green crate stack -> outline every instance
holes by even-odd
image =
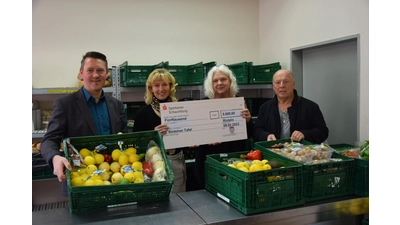
[[[159,68],[168,68],[168,61],[166,62],[161,62],[155,65],[128,65],[128,64],[127,60],[119,66],[120,79],[120,83],[121,87],[125,87],[144,86],[146,85],[146,82],[149,75],[154,69]]]
[[[188,70],[187,66],[179,65],[169,65],[168,68],[169,72],[173,75],[177,84],[181,86],[187,84]]]
[[[116,135],[104,135],[80,137],[71,137],[70,142],[78,151],[83,148],[93,149],[97,146],[102,145],[107,148],[99,153],[106,153],[111,154],[113,150],[120,149],[119,141],[122,141],[122,148],[125,149],[129,147],[133,147],[137,149],[137,154],[146,153],[147,147],[152,139],[159,146],[166,169],[167,177],[165,181],[137,183],[93,186],[71,186],[70,171],[67,169],[67,183],[70,213],[89,211],[95,209],[103,209],[137,202],[137,203],[168,200],[172,190],[174,178],[170,163],[165,153],[165,149],[161,135],[158,131],[147,131],[143,132],[134,132]],[[67,159],[71,162],[71,159],[66,141],[64,139],[64,151]]]
[[[188,72],[187,81],[186,85],[202,85],[204,81],[205,68],[202,62],[201,62],[191,65],[188,66]]]
[[[369,196],[369,162],[368,160],[360,159],[355,158],[355,179],[354,194],[364,197],[365,197]],[[354,148],[354,146],[349,144],[336,144],[332,145],[329,145],[338,152],[346,151],[350,149]]]
[[[239,158],[241,154],[246,154],[248,151],[225,154],[221,154],[207,155],[205,166],[205,180],[206,184],[205,189],[219,197],[244,214],[247,215],[295,206],[303,205],[305,202],[302,193],[302,168],[301,164],[280,158],[276,158],[274,155],[267,153],[262,155],[264,159],[277,161],[284,168],[277,168],[268,170],[253,172],[244,172],[228,166],[222,162],[230,158]],[[281,179],[273,179],[277,177]]]
[[[253,68],[253,72],[250,74],[249,79],[249,83],[252,84],[265,84],[272,83],[272,80],[274,73],[280,69],[281,69],[281,66],[279,62],[275,62],[277,63],[273,63],[264,65],[254,65]]]
[[[227,65],[227,66],[231,69],[235,76],[237,81],[237,84],[249,84],[249,77],[252,77],[253,71],[253,63],[251,62],[240,62],[242,63],[238,63]]]
[[[336,158],[341,159],[341,161],[313,164],[303,164],[304,193],[305,201],[309,202],[343,196],[354,194],[354,186],[355,182],[354,178],[355,170],[355,160],[337,153],[333,152],[331,158]],[[269,150],[274,145],[280,143],[291,142],[291,139],[279,139],[281,140],[258,142],[255,143],[255,148],[260,149],[263,153],[270,152],[279,157],[295,162],[295,161],[278,154]],[[312,143],[305,141],[299,142],[305,145],[309,145]]]

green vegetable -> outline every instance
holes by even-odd
[[[363,144],[360,147],[360,154],[361,158],[365,160],[369,160],[369,140],[365,140]]]

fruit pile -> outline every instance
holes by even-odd
[[[151,168],[155,171],[160,167],[165,168],[164,161],[162,160],[161,153],[158,161],[157,159],[157,165],[155,160],[151,161],[142,162],[145,157],[145,153],[137,154],[137,149],[130,147],[122,151],[118,149],[113,150],[110,154],[103,153],[103,154],[84,148],[79,151],[79,154],[83,160],[82,166],[73,166],[73,169],[70,174],[71,186],[82,186],[105,185],[121,184],[140,183],[160,180],[162,179],[155,179],[145,172],[145,167],[148,171],[148,163],[150,163]],[[146,158],[149,150],[146,153]]]

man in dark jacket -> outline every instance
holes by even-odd
[[[291,71],[282,69],[276,72],[273,77],[273,89],[275,93],[274,98],[266,102],[260,106],[258,115],[255,121],[253,137],[254,141],[269,141],[279,139],[290,138],[294,141],[298,142],[304,139],[309,142],[319,144],[326,140],[329,134],[329,130],[326,125],[323,115],[318,105],[314,102],[298,95],[295,89],[295,81]]]
[[[54,102],[52,117],[49,123],[47,131],[41,142],[41,152],[42,156],[50,166],[60,182],[63,182],[63,186],[62,194],[67,197],[66,182],[66,177],[65,168],[71,170],[72,168],[67,159],[63,157],[60,151],[60,144],[64,138],[70,137],[115,134],[119,132],[127,133],[127,126],[124,113],[123,103],[117,99],[104,93],[102,88],[105,83],[108,71],[106,56],[98,52],[88,52],[83,57],[81,63],[80,73],[84,83],[83,87],[76,92],[60,98]]]

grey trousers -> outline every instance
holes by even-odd
[[[174,183],[172,193],[185,192],[186,190],[186,186],[187,176],[185,160],[184,156],[183,151],[182,151],[175,155],[168,155],[168,157],[174,176]]]

